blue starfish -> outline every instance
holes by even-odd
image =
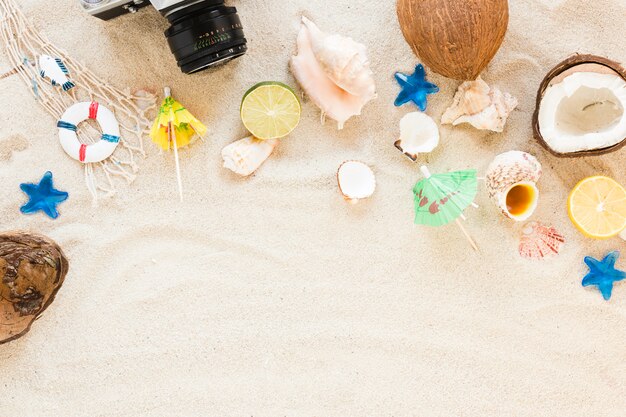
[[[395,101],[395,106],[399,107],[411,101],[412,101],[418,106],[421,111],[425,111],[427,106],[427,95],[439,92],[439,87],[425,80],[426,75],[423,64],[417,65],[414,73],[410,76],[399,72],[395,73],[395,78],[402,89]]]
[[[20,185],[21,190],[28,195],[29,199],[28,203],[24,205],[20,208],[21,212],[25,214],[30,214],[35,213],[41,210],[51,218],[56,219],[59,215],[56,206],[67,199],[69,195],[67,192],[57,190],[53,186],[52,172],[48,171],[44,175],[38,184],[28,183],[24,183]]]
[[[605,300],[609,300],[611,296],[614,283],[625,279],[626,277],[626,272],[615,269],[615,263],[619,256],[618,250],[610,253],[601,261],[600,261],[588,256],[583,261],[588,265],[590,272],[583,278],[582,283],[583,287],[594,285],[598,287]]]

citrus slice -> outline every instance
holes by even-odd
[[[262,82],[254,86],[245,93],[241,106],[241,118],[246,128],[256,137],[264,140],[281,138],[293,131],[300,121],[301,109],[300,103],[294,91],[288,86],[279,82]]]
[[[604,176],[595,176],[584,179],[576,185],[570,194],[568,201],[568,211],[570,219],[579,230],[588,237],[599,239],[606,239],[618,235],[626,226],[626,190],[618,183],[612,179]]]

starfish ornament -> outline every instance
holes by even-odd
[[[20,186],[21,190],[28,195],[29,199],[28,203],[24,205],[20,208],[21,212],[25,214],[30,214],[42,211],[51,218],[56,219],[59,215],[56,205],[68,199],[69,193],[55,189],[53,186],[52,172],[48,171],[44,175],[38,184],[28,183],[22,183]]]
[[[583,287],[594,285],[598,287],[605,300],[609,300],[611,296],[614,282],[626,279],[626,272],[615,269],[615,263],[619,256],[618,250],[610,253],[601,261],[600,261],[588,256],[584,260],[591,271],[583,278],[582,283]]]
[[[426,110],[427,104],[427,95],[439,92],[439,87],[434,84],[429,82],[425,79],[426,75],[425,70],[422,64],[416,65],[415,72],[411,75],[396,72],[395,77],[401,88],[400,92],[394,103],[398,107],[402,106],[410,101],[414,102],[422,112]]]

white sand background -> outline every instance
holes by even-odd
[[[556,225],[569,239],[560,257],[540,263],[521,260],[516,251],[521,226],[501,217],[481,189],[477,199],[481,209],[469,209],[467,226],[483,251],[475,255],[454,225],[434,230],[412,225],[412,186],[420,177],[418,164],[411,163],[394,148],[400,118],[415,107],[393,107],[398,88],[392,76],[395,70],[411,71],[417,61],[400,34],[393,0],[236,0],[251,50],[245,57],[218,69],[187,77],[178,71],[162,35],[167,23],[152,9],[106,23],[85,15],[77,1],[19,0],[25,12],[52,41],[116,86],[159,91],[164,84],[209,127],[208,140],[180,153],[187,201],[177,202],[173,157],[160,154],[150,143],[137,180],[129,187],[121,184],[117,196],[92,209],[81,165],[67,157],[58,144],[55,121],[34,101],[18,76],[0,80],[0,215],[2,230],[27,229],[54,237],[70,258],[70,271],[57,299],[25,338],[0,347],[0,414],[27,416],[575,416],[620,417],[626,415],[626,283],[616,284],[612,300],[606,303],[597,290],[581,288],[584,255],[602,256],[614,248],[625,253],[618,265],[626,270],[626,243],[620,240],[594,241],[583,238],[568,221],[565,204],[568,192],[582,177],[605,173],[626,184],[625,149],[602,157],[559,159],[550,155],[532,138],[531,121],[537,87],[547,71],[573,52],[596,53],[626,63],[626,0],[511,0],[511,23],[504,45],[483,76],[489,83],[515,95],[521,101],[503,134],[479,132],[467,127],[441,127],[442,145],[425,159],[433,172],[470,168],[485,169],[495,154],[514,149],[532,152],[544,164],[540,205],[534,219]],[[277,80],[296,85],[287,68],[303,12],[325,29],[351,36],[368,46],[380,96],[339,133],[331,122],[320,126],[318,109],[305,100],[301,125],[252,178],[242,180],[221,167],[221,147],[246,135],[237,113],[242,94],[257,81]],[[56,222],[42,215],[24,216],[18,211],[25,198],[18,188],[21,182],[38,180],[46,170],[53,170],[57,187],[71,192]],[[360,159],[373,166],[379,185],[373,199],[353,207],[342,200],[335,183],[335,170],[345,159]],[[430,73],[442,91],[429,99],[428,113],[438,119],[451,101],[458,83]],[[11,69],[2,55],[0,72]]]

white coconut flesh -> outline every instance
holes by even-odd
[[[376,186],[375,176],[370,167],[363,163],[358,161],[345,161],[340,167],[337,174],[338,182],[340,190],[344,197],[351,200],[356,200],[370,197],[374,193]]]
[[[440,137],[438,127],[434,120],[429,116],[424,113],[418,112],[413,112],[405,115],[400,122],[400,137],[395,145],[410,158],[415,161],[419,153],[428,153],[434,150],[438,146]]]
[[[626,138],[626,81],[617,74],[605,74],[593,72],[575,72],[547,89],[542,99],[539,114],[539,127],[541,135],[548,146],[558,153],[567,153],[603,149],[616,145]]]

